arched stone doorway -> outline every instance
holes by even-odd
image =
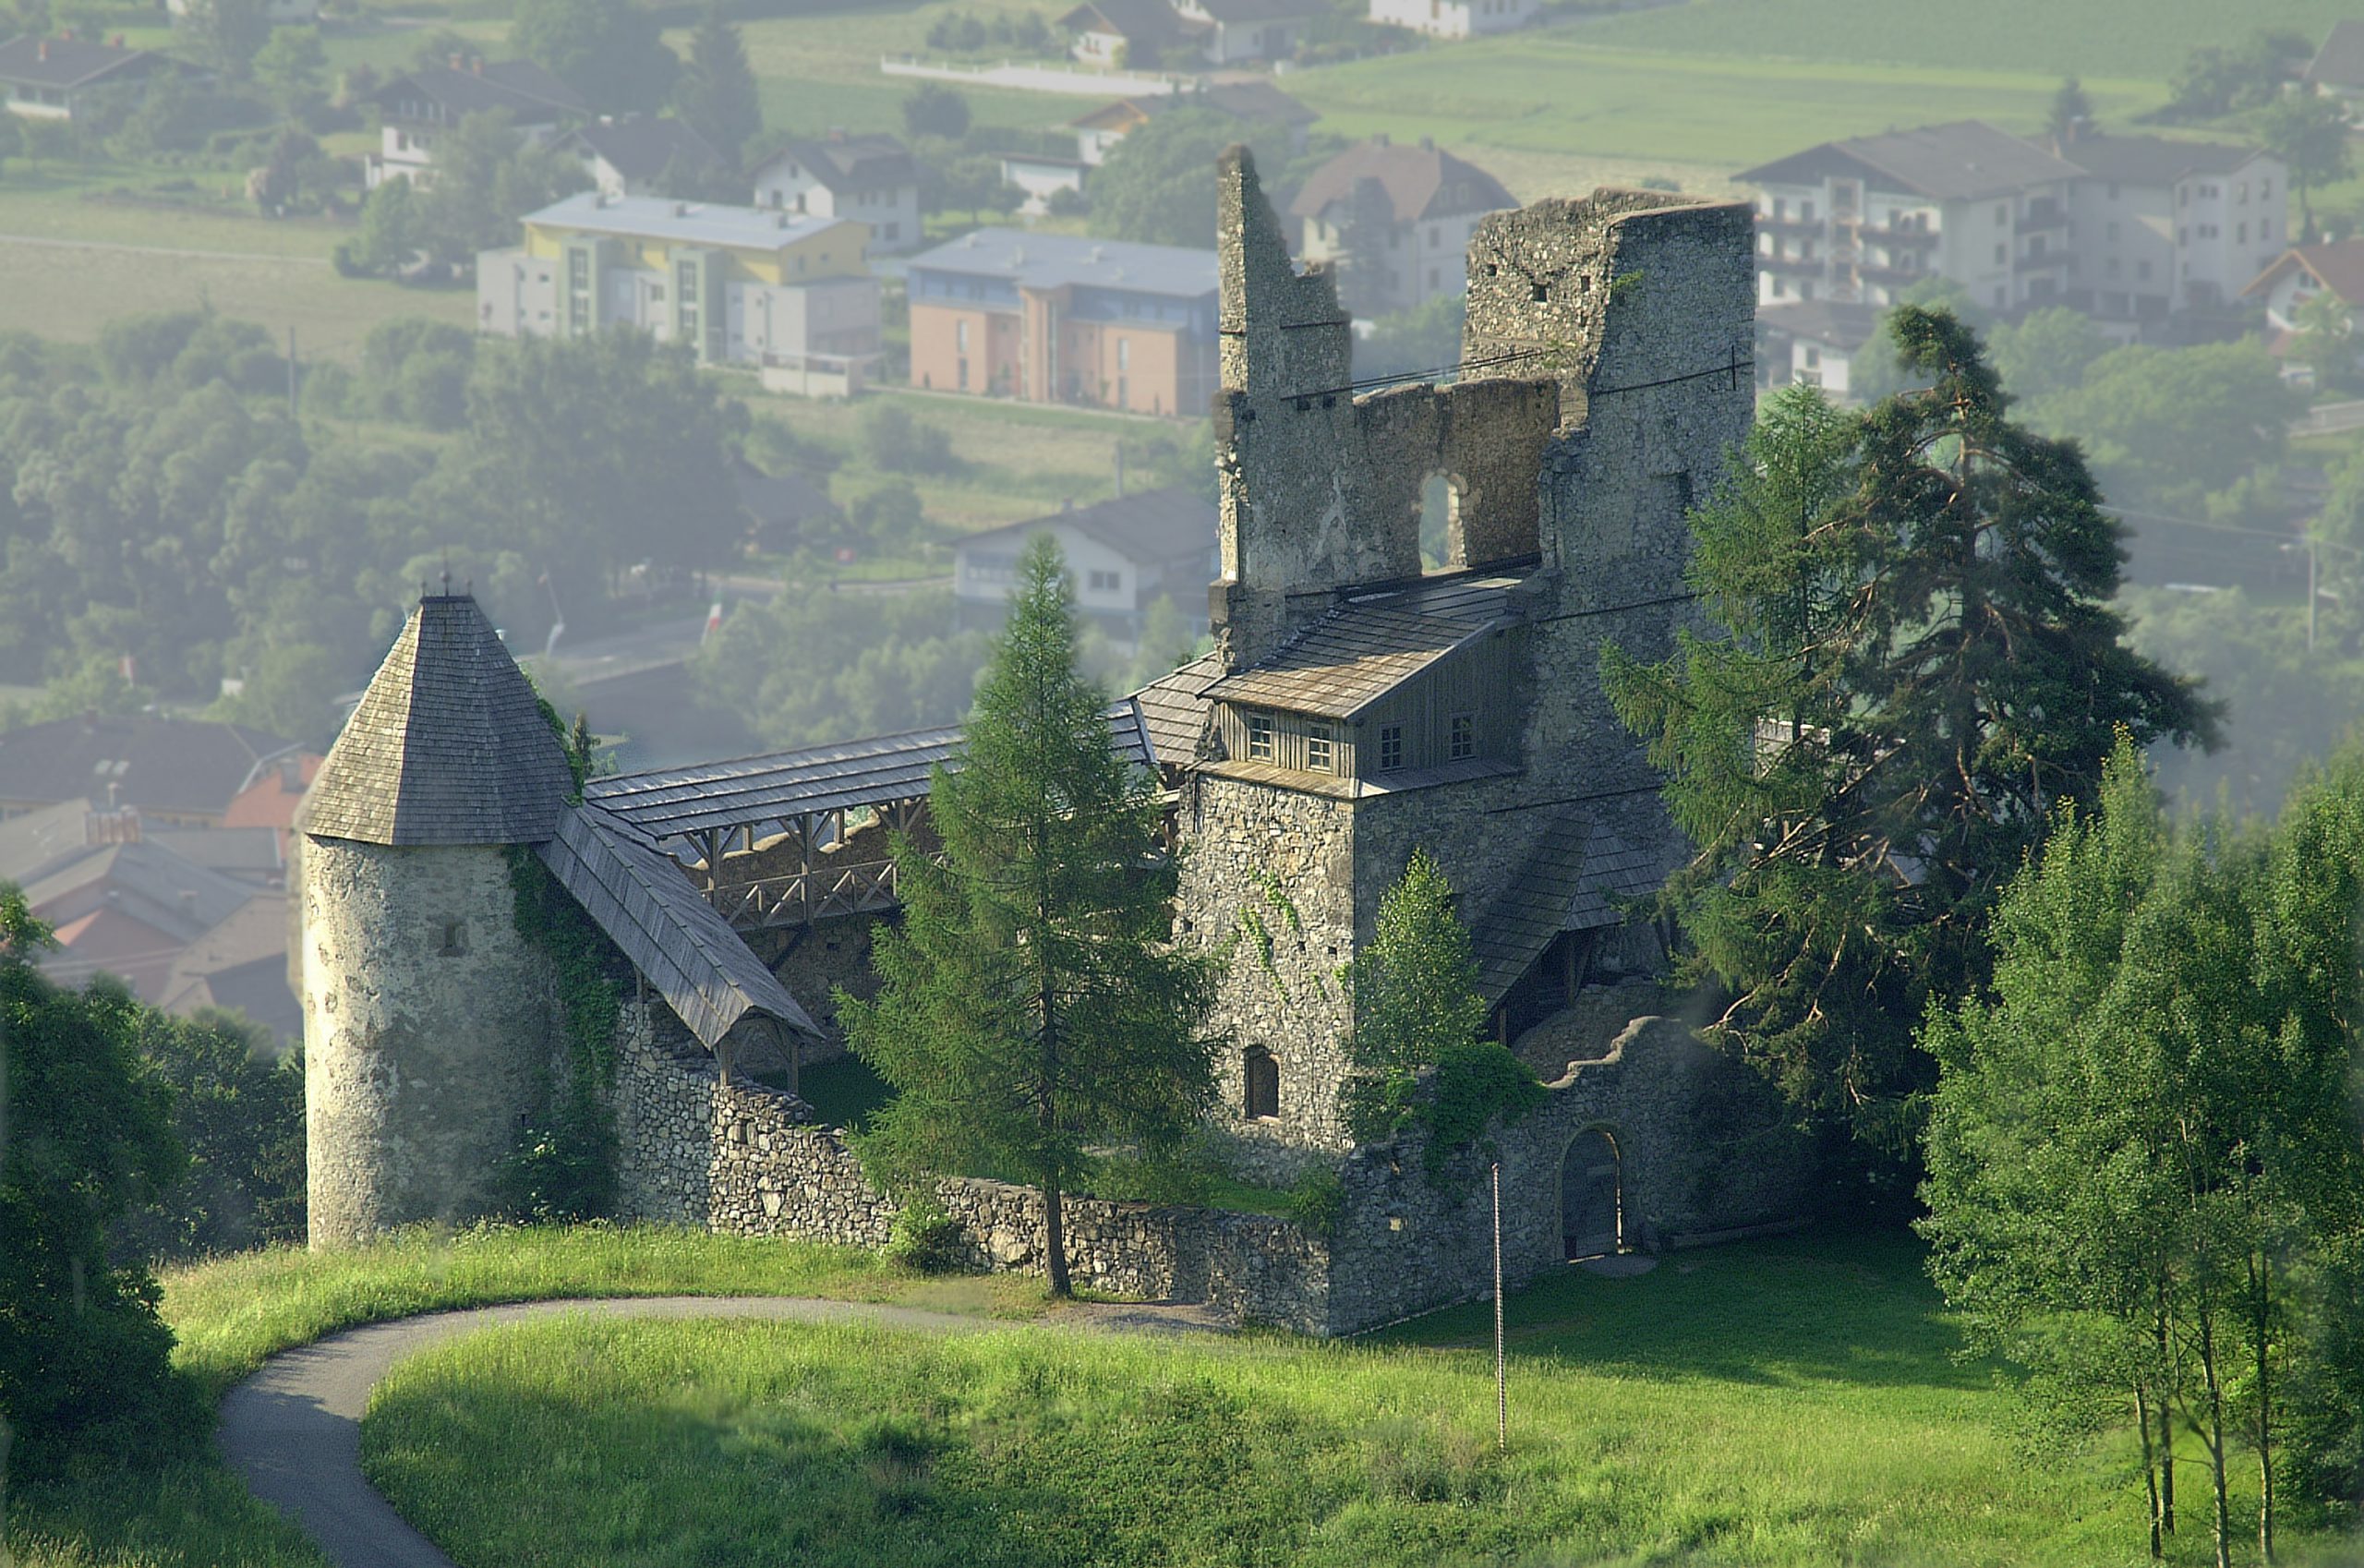
[[[1577,1134],[1564,1155],[1562,1176],[1562,1225],[1565,1257],[1570,1260],[1623,1251],[1625,1244],[1621,1152],[1613,1134],[1607,1128],[1594,1127]]]

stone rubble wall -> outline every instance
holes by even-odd
[[[1626,1248],[1656,1252],[1694,1245],[1729,1232],[1795,1223],[1810,1208],[1810,1163],[1771,1089],[1672,1019],[1646,1017],[1631,1023],[1601,1060],[1573,1063],[1540,1107],[1493,1133],[1491,1150],[1465,1150],[1431,1179],[1417,1136],[1359,1151],[1345,1163],[1343,1219],[1332,1246],[1331,1333],[1352,1333],[1490,1292],[1493,1262],[1489,1164],[1498,1156],[1502,1165],[1503,1276],[1513,1289],[1567,1266],[1562,1233],[1562,1167],[1577,1137],[1597,1128],[1609,1133],[1619,1152]]]
[[[870,1184],[839,1128],[818,1125],[802,1100],[750,1081],[723,1084],[711,1060],[677,1055],[659,1043],[645,1005],[632,1005],[619,1031],[616,1103],[621,1219],[700,1225],[725,1234],[786,1236],[878,1248],[890,1239],[897,1206]],[[1079,1287],[1128,1297],[1200,1303],[1232,1321],[1271,1323],[1311,1334],[1329,1333],[1327,1244],[1286,1220],[1231,1212],[1071,1198],[1063,1206],[1071,1273]],[[1032,1189],[977,1178],[941,1182],[938,1198],[960,1228],[961,1262],[979,1271],[1042,1272],[1044,1242],[1041,1199]]]

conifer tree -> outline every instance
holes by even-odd
[[[1169,947],[1175,866],[1156,846],[1161,815],[1153,779],[1113,752],[1104,694],[1079,674],[1073,591],[1055,543],[1038,537],[1024,554],[1008,621],[981,686],[958,766],[936,769],[929,808],[941,858],[904,837],[894,850],[905,918],[874,950],[882,990],[869,1005],[838,995],[851,1044],[897,1091],[863,1141],[862,1156],[893,1190],[945,1176],[991,1170],[1037,1187],[1043,1198],[1047,1280],[1055,1297],[1070,1295],[1062,1200],[1116,1156],[1166,1169],[1176,1164],[1212,1094],[1212,1043],[1200,1027],[1212,991],[1209,966]]]
[[[745,145],[763,129],[758,91],[742,34],[717,4],[706,6],[692,36],[690,58],[676,83],[675,103],[681,117],[735,171],[740,165]]]
[[[1984,973],[1983,926],[2001,885],[2042,837],[2056,802],[2094,799],[2110,735],[2121,727],[2139,743],[2211,739],[2214,715],[2193,689],[2133,653],[2112,607],[2124,551],[2077,447],[2020,428],[1972,332],[1947,313],[1905,306],[1889,321],[1907,377],[1922,382],[1859,416],[1834,411],[1805,389],[1776,398],[1722,493],[1692,519],[1697,545],[1690,577],[1720,636],[1685,636],[1673,657],[1651,667],[1605,649],[1602,673],[1614,706],[1667,775],[1666,802],[1698,852],[1666,894],[1693,943],[1693,971],[1729,988],[1732,1000],[1716,1028],[1782,1085],[1801,1109],[1854,1133],[1876,1168],[1894,1174],[1910,1160],[1913,1108],[1935,1077],[1912,1033],[1932,998],[1962,995]]]

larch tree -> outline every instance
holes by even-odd
[[[1932,999],[1961,995],[1984,978],[1984,924],[2004,881],[2042,838],[2058,801],[2091,801],[2101,785],[2105,738],[2121,727],[2138,742],[2211,738],[2214,716],[2194,690],[2132,652],[2112,606],[2125,554],[2077,448],[2019,427],[1972,332],[1947,313],[1903,306],[1889,319],[1903,370],[1919,383],[1858,416],[1833,410],[1804,390],[1776,398],[1721,491],[1695,515],[1692,581],[1717,635],[1684,635],[1670,659],[1648,666],[1605,648],[1602,675],[1614,706],[1666,775],[1665,801],[1697,850],[1664,898],[1690,937],[1692,975],[1724,986],[1731,1000],[1712,1029],[1777,1080],[1807,1116],[1851,1130],[1877,1175],[1909,1166],[1916,1106],[1936,1076],[1913,1032]]]
[[[1044,1204],[1046,1275],[1054,1297],[1071,1295],[1062,1200],[1117,1159],[1169,1169],[1179,1163],[1212,1092],[1212,1042],[1200,1026],[1211,995],[1211,968],[1170,946],[1175,865],[1161,847],[1155,780],[1112,749],[1104,694],[1079,674],[1072,587],[1055,543],[1038,537],[1023,554],[1009,618],[983,678],[958,765],[935,771],[929,810],[941,857],[906,837],[894,849],[905,918],[874,950],[882,987],[874,1002],[838,997],[851,1044],[896,1090],[862,1142],[862,1156],[890,1188],[909,1194],[936,1177],[989,1171],[1035,1186]]]

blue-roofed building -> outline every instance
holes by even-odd
[[[1207,407],[1217,383],[1216,257],[1212,251],[988,228],[921,254],[909,263],[911,380],[919,387],[1164,415],[1195,415]]]

